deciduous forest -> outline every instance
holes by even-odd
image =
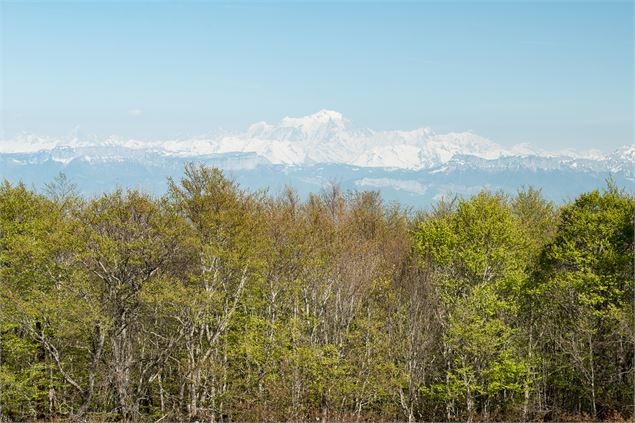
[[[545,200],[538,189],[526,188],[513,195],[483,191],[469,198],[444,198],[426,212],[384,203],[377,192],[344,192],[334,183],[303,200],[290,188],[283,193],[247,192],[215,168],[187,165],[183,179],[170,181],[168,194],[159,198],[136,190],[118,190],[92,199],[78,195],[72,183],[60,176],[40,192],[20,184],[0,184],[0,420],[177,421],[381,421],[610,420],[632,419],[634,375],[633,248],[634,198],[608,181],[605,188],[586,193],[557,206]]]

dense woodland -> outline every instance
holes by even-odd
[[[610,180],[605,188],[582,195],[558,207],[542,198],[539,190],[528,188],[512,196],[484,191],[472,197],[441,200],[429,211],[415,211],[384,203],[377,192],[342,192],[335,183],[303,201],[290,189],[284,193],[246,192],[216,169],[189,165],[182,180],[170,182],[169,192],[159,199],[141,192],[120,190],[94,198],[82,198],[62,175],[41,192],[5,181],[0,187],[0,420],[179,421],[318,421],[613,420],[633,417],[634,355],[633,196],[616,188]]]

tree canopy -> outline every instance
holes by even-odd
[[[218,169],[189,164],[181,181],[170,180],[168,194],[158,198],[136,190],[119,190],[93,198],[81,197],[71,182],[61,175],[41,192],[4,181],[0,187],[0,420],[193,421],[407,420],[412,421],[626,419],[633,416],[634,355],[635,351],[633,300],[634,197],[611,184],[558,206],[545,200],[538,189],[527,188],[514,195],[483,191],[471,197],[439,202],[432,210],[417,212],[384,202],[377,192],[344,192],[334,183],[302,201],[291,187],[277,196],[244,190]]]

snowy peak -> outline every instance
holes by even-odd
[[[291,117],[285,117],[280,122],[280,126],[287,127],[297,128],[301,130],[305,133],[320,131],[326,128],[335,129],[343,129],[347,126],[348,122],[341,113],[334,111],[323,109],[315,113],[307,116],[297,118]]]
[[[338,137],[339,133],[346,131],[349,122],[338,112],[327,110],[320,110],[319,112],[303,117],[285,117],[276,125],[272,125],[266,122],[260,122],[250,126],[246,134],[250,138],[256,138],[275,141],[285,140],[289,141],[302,142],[321,141]]]

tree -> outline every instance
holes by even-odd
[[[633,318],[633,199],[610,184],[602,193],[598,190],[580,195],[574,202],[563,207],[555,238],[543,249],[540,270],[535,279],[533,304],[540,312],[542,327],[544,331],[543,345],[551,372],[548,383],[559,388],[563,396],[557,406],[565,409],[570,407],[567,402],[575,402],[579,413],[585,412],[600,418],[608,416],[610,412],[628,413],[626,398],[631,398],[633,381],[633,340],[631,331]],[[575,401],[582,396],[583,402]]]
[[[513,327],[518,307],[518,296],[526,277],[526,261],[527,249],[518,221],[514,218],[506,196],[482,192],[471,199],[459,201],[456,211],[443,208],[438,213],[420,223],[416,236],[416,247],[419,253],[421,265],[425,271],[431,272],[440,299],[443,304],[443,314],[440,318],[443,326],[444,342],[443,355],[446,369],[445,380],[424,388],[429,393],[439,395],[446,404],[446,416],[449,421],[454,417],[473,419],[478,411],[487,416],[496,404],[502,412],[509,405],[514,405],[525,388],[525,381],[529,376],[528,366],[520,352],[521,341]]]
[[[4,326],[2,347],[21,354],[24,363],[31,363],[24,378],[39,382],[15,381],[25,388],[30,388],[40,405],[31,409],[36,417],[43,413],[43,403],[48,402],[48,414],[61,412],[55,398],[69,388],[81,398],[79,408],[71,411],[80,416],[88,409],[93,392],[93,380],[97,370],[94,366],[101,352],[87,347],[88,355],[78,351],[67,342],[72,339],[76,345],[86,345],[91,343],[87,322],[91,315],[89,302],[84,295],[84,273],[73,266],[70,252],[84,249],[77,236],[76,222],[71,219],[66,219],[58,205],[43,197],[30,192],[22,185],[14,187],[5,182],[0,190],[1,224],[0,270],[1,274],[0,297],[0,323]],[[77,364],[86,366],[90,370],[84,374],[69,369],[69,355],[73,355]],[[4,357],[11,356],[5,352]]]
[[[187,357],[186,371],[188,383],[188,416],[195,419],[202,411],[202,403],[213,405],[207,409],[212,415],[224,412],[219,406],[214,392],[222,391],[225,384],[218,380],[225,377],[222,367],[221,374],[209,373],[214,367],[211,360],[216,359],[226,360],[226,355],[219,357],[219,342],[228,329],[247,292],[260,281],[263,262],[259,257],[263,240],[264,228],[261,211],[256,197],[243,192],[231,181],[225,178],[220,170],[191,164],[186,167],[185,176],[178,184],[173,181],[169,183],[170,199],[176,211],[189,222],[198,240],[198,253],[196,265],[191,268],[187,287],[188,299],[182,306],[181,324],[184,334]]]
[[[153,366],[140,366],[139,355],[136,350],[142,325],[143,290],[157,278],[172,277],[176,280],[180,276],[176,264],[187,260],[189,252],[187,238],[188,231],[184,221],[166,205],[136,191],[116,191],[90,202],[80,218],[83,224],[82,236],[87,249],[76,258],[90,275],[91,288],[98,301],[100,319],[95,322],[94,335],[103,344],[105,338],[109,341],[111,355],[108,370],[112,377],[118,413],[122,420],[129,421],[137,418],[139,397],[148,381]],[[160,362],[164,357],[160,355],[151,359]]]

